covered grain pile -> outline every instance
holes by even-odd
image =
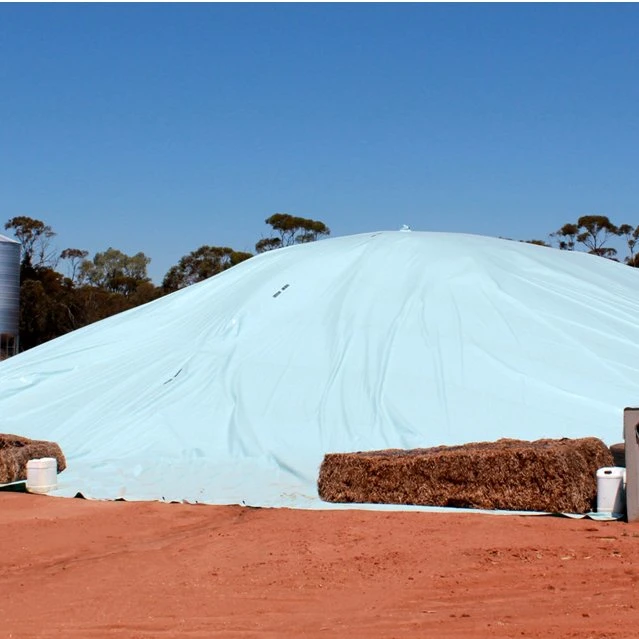
[[[509,439],[456,446],[408,450],[387,450],[326,455],[321,465],[318,484],[320,498],[328,502],[403,504],[509,510],[586,513],[594,508],[596,496],[596,469],[612,465],[613,459],[609,448],[598,438],[578,439],[543,439],[531,442]]]
[[[59,445],[54,442],[35,440],[10,434],[0,434],[0,484],[9,483],[26,479],[26,469],[28,460],[49,457],[56,457],[58,472],[62,472],[66,467],[66,460]]]

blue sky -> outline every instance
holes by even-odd
[[[150,272],[156,282],[183,255],[206,243],[248,250],[269,231],[263,220],[276,211],[323,220],[336,236],[410,225],[413,229],[466,232],[526,239],[540,237],[583,214],[602,213],[618,222],[639,223],[639,6],[630,4],[0,4],[0,223],[18,214],[43,219],[57,231],[57,248],[76,247],[95,252],[112,246],[129,253],[143,251],[152,258]]]

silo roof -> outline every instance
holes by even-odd
[[[4,242],[15,243],[17,244],[20,243],[13,239],[0,234],[0,242]]]

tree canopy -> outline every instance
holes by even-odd
[[[69,267],[69,276],[72,281],[76,283],[79,267],[82,261],[85,260],[88,255],[88,251],[74,248],[66,248],[60,254],[60,259],[68,261]]]
[[[50,226],[39,220],[26,216],[18,216],[12,218],[5,223],[4,228],[13,232],[16,238],[22,245],[22,254],[21,259],[23,267],[28,268],[32,267],[55,266],[55,253],[51,249],[51,240],[56,234]]]
[[[94,286],[113,292],[128,295],[134,292],[141,283],[150,281],[147,272],[147,267],[151,260],[140,251],[131,257],[117,249],[110,247],[105,251],[96,253],[92,260],[85,260],[80,263],[78,276],[81,283],[85,283]]]
[[[284,213],[275,213],[265,220],[265,223],[271,226],[276,235],[267,238],[263,238],[256,243],[255,248],[257,253],[261,253],[267,251],[298,243],[303,243],[312,242],[326,236],[330,235],[330,229],[323,222],[316,220],[294,216]]]
[[[236,251],[228,247],[220,247],[204,245],[180,259],[177,265],[171,267],[163,279],[162,288],[167,292],[172,292],[208,278],[236,265],[253,256],[249,253]]]
[[[575,250],[576,246],[581,245],[590,253],[601,256],[608,257],[614,256],[618,252],[613,247],[604,247],[610,237],[619,235],[619,228],[611,222],[608,217],[600,215],[587,215],[579,218],[576,223],[566,223],[557,231],[553,235],[558,238],[560,250]]]

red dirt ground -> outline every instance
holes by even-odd
[[[0,492],[0,637],[256,637],[437,638],[504,637],[626,638],[639,637],[639,526],[618,522],[605,523],[553,517],[347,511],[305,511],[147,503],[97,502]]]

